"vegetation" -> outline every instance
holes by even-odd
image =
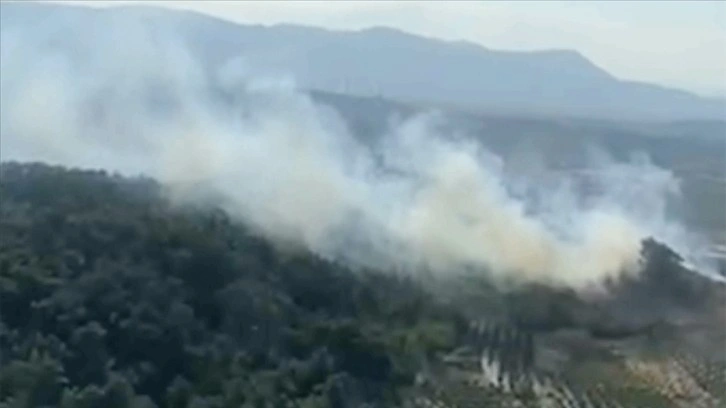
[[[504,291],[476,274],[441,283],[375,271],[353,270],[305,252],[283,251],[215,209],[180,207],[166,200],[163,188],[152,180],[35,164],[0,164],[0,408],[269,408],[454,407],[553,406],[585,407],[598,400],[599,406],[646,407],[722,407],[725,363],[713,350],[721,350],[720,326],[726,291],[682,267],[678,255],[651,239],[643,244],[644,271],[639,278],[614,284],[609,297],[587,301],[571,291],[532,285]],[[692,322],[684,331],[665,318],[672,315]],[[694,339],[691,350],[672,352]],[[482,376],[482,356],[489,365]],[[438,289],[433,297],[430,283]]]
[[[434,353],[452,348],[465,323],[457,313],[432,301],[422,288],[404,277],[351,270],[308,254],[285,254],[227,218],[223,212],[174,207],[164,200],[161,187],[149,179],[126,179],[99,171],[68,170],[44,165],[8,163],[1,166],[0,237],[0,399],[2,407],[347,407],[366,402],[376,406],[394,406],[399,400],[399,390],[411,384],[421,362]]]

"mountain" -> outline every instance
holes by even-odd
[[[4,3],[2,7],[2,31],[15,31],[29,35],[41,25],[46,29],[53,28],[67,46],[94,36],[93,30],[104,30],[104,23],[98,23],[112,17],[134,19],[154,28],[167,27],[180,34],[195,56],[211,69],[218,69],[239,57],[243,58],[249,71],[254,74],[291,74],[302,88],[365,95],[380,95],[392,99],[458,107],[470,110],[528,114],[660,120],[721,119],[726,115],[726,100],[701,97],[691,93],[651,84],[620,80],[592,63],[576,51],[562,50],[523,52],[491,50],[469,42],[453,42],[421,37],[382,27],[356,31],[343,32],[291,25],[262,26],[237,24],[193,12],[134,6],[102,10],[45,4]]]

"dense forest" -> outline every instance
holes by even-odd
[[[545,360],[534,354],[563,329],[583,329],[590,340],[605,341],[643,335],[647,342],[673,328],[662,322],[665,311],[699,310],[711,289],[704,281],[662,271],[679,271],[677,255],[653,241],[645,242],[645,279],[632,283],[606,302],[585,303],[573,293],[534,287],[500,294],[491,284],[466,282],[440,286],[435,296],[426,280],[378,271],[354,270],[306,252],[281,250],[230,218],[222,210],[175,205],[166,198],[163,187],[151,179],[123,177],[101,171],[70,169],[39,164],[3,163],[0,170],[0,408],[60,407],[107,408],[395,407],[407,406],[412,390],[421,385],[423,373],[436,371],[432,363],[457,354],[472,336],[472,320],[481,317],[508,321],[512,329],[478,329],[480,347],[495,347],[516,373],[524,373]],[[703,389],[719,389],[711,374]],[[582,351],[579,347],[571,360],[582,366]],[[573,371],[573,377],[582,377],[585,371]]]
[[[0,392],[3,407],[287,407],[342,407],[365,401],[396,404],[396,389],[412,382],[417,365],[429,354],[452,347],[464,322],[454,311],[437,304],[409,278],[351,270],[307,254],[283,254],[218,211],[177,208],[164,201],[161,187],[151,180],[122,178],[99,171],[68,170],[42,165],[2,165],[0,267],[0,350],[2,357]]]

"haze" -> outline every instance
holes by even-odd
[[[606,2],[593,1],[583,2],[552,1],[548,2],[394,2],[316,2],[312,1],[230,2],[144,1],[145,5],[189,9],[236,22],[262,24],[294,23],[340,30],[360,29],[381,26],[397,28],[410,33],[448,40],[467,40],[491,49],[522,50],[567,49],[576,50],[600,67],[621,79],[648,82],[686,90],[706,96],[726,97],[726,2],[717,1],[661,2],[650,1]],[[59,2],[101,7],[135,2],[113,1],[67,1]]]

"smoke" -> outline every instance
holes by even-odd
[[[289,78],[252,78],[246,73],[251,62],[239,57],[218,69],[207,68],[186,51],[170,29],[148,24],[135,13],[99,13],[87,21],[50,21],[41,28],[3,28],[0,46],[0,112],[1,160],[37,160],[67,165],[104,168],[128,174],[146,173],[162,181],[179,201],[212,198],[229,213],[271,239],[353,265],[447,274],[474,271],[489,274],[505,282],[536,282],[582,289],[638,270],[641,239],[653,235],[685,254],[692,253],[693,238],[667,215],[667,201],[680,193],[673,175],[641,157],[619,164],[601,155],[593,155],[590,171],[579,174],[556,172],[541,165],[529,167],[530,172],[509,171],[506,161],[477,144],[473,135],[451,133],[446,117],[432,112],[393,123],[379,144],[361,143],[338,114],[297,91]]]

